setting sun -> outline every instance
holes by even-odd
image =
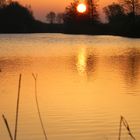
[[[78,3],[77,10],[79,13],[84,13],[86,10],[86,5],[82,3],[80,3],[79,5]]]

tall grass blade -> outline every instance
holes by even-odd
[[[39,118],[41,125],[42,129],[45,139],[46,140],[47,140],[47,135],[43,124],[43,120],[42,119],[40,110],[38,101],[37,90],[37,76],[38,78],[37,74],[35,74],[33,73],[32,75],[35,82],[35,97],[37,109]]]
[[[17,138],[18,122],[19,108],[20,95],[21,83],[21,79],[22,75],[20,73],[19,77],[18,90],[17,102],[16,111],[15,125],[15,127],[14,140],[18,139]]]
[[[121,115],[120,122],[119,131],[119,135],[118,140],[121,140],[121,136],[122,126],[122,117]]]
[[[10,139],[11,140],[13,140],[12,134],[7,120],[5,116],[4,115],[3,113],[2,117],[6,126]]]
[[[128,132],[128,133],[132,139],[132,140],[136,140],[131,131],[128,123],[124,117],[122,116],[121,115],[120,121],[119,134],[118,140],[121,140],[121,135],[122,127],[122,123],[123,125],[126,129]]]

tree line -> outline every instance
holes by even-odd
[[[0,32],[35,32],[58,32],[71,33],[98,34],[108,34],[134,36],[140,36],[140,0],[118,0],[118,2],[110,4],[103,8],[103,11],[105,14],[107,22],[106,23],[102,23],[99,17],[100,16],[98,10],[98,2],[91,0],[85,0],[85,1],[87,8],[86,12],[82,13],[82,14],[77,11],[77,7],[80,2],[80,0],[73,0],[65,9],[64,13],[56,13],[52,11],[46,14],[46,22],[48,23],[44,23],[35,19],[33,12],[30,5],[23,6],[18,2],[10,0],[0,0]]]
[[[67,32],[73,33],[73,31],[79,33],[96,34],[108,34],[134,36],[140,36],[140,0],[118,0],[118,2],[114,2],[111,4],[103,8],[103,13],[104,11],[107,21],[107,23],[102,23],[100,20],[98,10],[98,2],[95,1],[97,0],[85,0],[86,6],[87,4],[87,9],[85,13],[82,14],[78,13],[76,8],[79,3],[79,0],[75,0],[68,6],[67,6],[65,11],[64,18],[64,22],[67,26]]]
[[[97,11],[98,7],[98,3],[96,1],[90,0],[85,0],[85,2],[87,6],[87,10],[85,13],[81,14],[77,12],[77,6],[80,2],[80,0],[75,0],[71,3],[65,8],[65,12],[64,13],[60,13],[56,15],[57,14],[53,11],[49,12],[46,16],[46,18],[49,23],[53,23],[57,22],[57,18],[58,20],[58,24],[60,20],[61,22],[59,23],[66,22],[78,22],[78,20],[81,22],[87,21],[92,22],[101,22],[99,19],[99,14]],[[103,8],[103,12],[105,13],[106,18],[108,22],[113,22],[123,18],[126,16],[131,18],[133,21],[134,22],[136,18],[140,15],[140,1],[138,0],[119,0],[118,3],[113,2],[113,3]]]

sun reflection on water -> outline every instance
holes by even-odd
[[[87,62],[87,53],[86,48],[80,48],[77,56],[77,65],[76,63],[78,73],[81,75],[82,75],[86,72]]]

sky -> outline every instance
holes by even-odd
[[[41,20],[41,21],[45,21],[45,17],[47,13],[47,12],[51,11],[60,12],[64,12],[66,6],[70,4],[73,0],[18,0],[21,4],[26,5],[31,5],[35,18]],[[103,13],[101,11],[102,7],[103,7],[108,4],[113,2],[113,0],[98,0],[99,9],[101,14]],[[85,0],[81,0],[82,3]]]

